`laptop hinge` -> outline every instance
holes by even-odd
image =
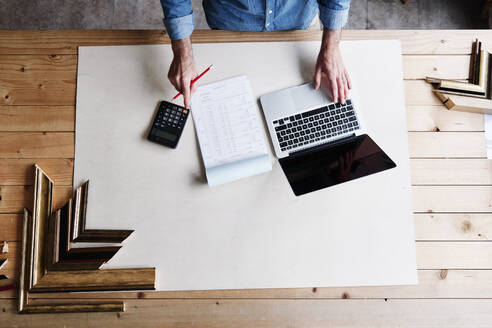
[[[302,149],[291,153],[290,152],[288,157],[295,156],[303,155],[310,152],[319,150],[334,146],[335,145],[351,141],[355,138],[356,138],[356,134],[354,133],[348,136],[322,144],[318,145],[308,148]]]

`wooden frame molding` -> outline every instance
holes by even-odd
[[[29,293],[86,291],[131,290],[155,290],[155,268],[120,269],[98,269],[102,264],[108,260],[119,250],[121,246],[111,247],[77,248],[72,247],[76,242],[81,240],[93,242],[123,241],[132,231],[126,230],[89,230],[85,228],[85,217],[87,202],[88,182],[78,188],[73,199],[69,200],[66,205],[52,214],[53,181],[36,164],[35,168],[34,203],[32,215],[25,208],[23,230],[21,272],[19,286],[19,300],[18,309],[19,313],[88,312],[95,312],[124,311],[124,301],[99,303],[53,304],[30,304],[28,297]],[[75,230],[82,239],[73,238]]]

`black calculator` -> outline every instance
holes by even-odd
[[[183,130],[189,113],[189,110],[181,106],[165,101],[161,101],[160,105],[147,138],[151,141],[167,146],[171,148],[176,148],[177,145]]]

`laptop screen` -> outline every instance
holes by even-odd
[[[370,137],[365,135],[355,136],[339,143],[323,146],[290,156],[279,160],[282,168],[294,192],[297,196],[359,178],[396,167],[396,165]]]

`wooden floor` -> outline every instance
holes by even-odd
[[[62,297],[51,294],[42,295],[56,302],[65,300],[124,298],[128,307],[125,313],[18,315],[16,311],[16,292],[0,292],[0,327],[18,326],[47,327],[107,327],[114,325],[121,327],[209,327],[396,327],[492,327],[492,162],[486,159],[482,115],[446,111],[423,80],[425,76],[459,79],[467,79],[471,43],[477,36],[486,45],[492,46],[492,31],[344,31],[344,39],[402,39],[403,58],[417,247],[419,285],[398,287],[332,288],[282,289],[230,291],[67,294]],[[4,271],[13,278],[18,277],[22,210],[32,205],[32,164],[37,163],[55,180],[55,207],[63,204],[71,192],[74,154],[74,126],[77,60],[77,45],[147,44],[168,42],[166,34],[160,31],[68,31],[50,32],[0,31],[0,241],[9,241],[8,263]],[[291,40],[320,40],[320,32],[238,33],[219,31],[198,31],[194,33],[194,42],[270,41]]]

